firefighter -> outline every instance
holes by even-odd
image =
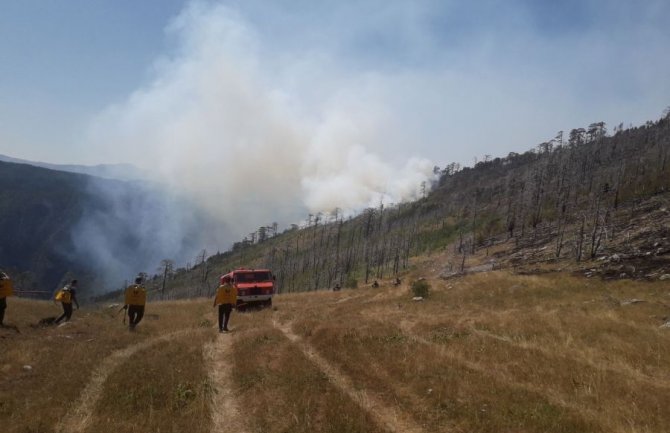
[[[135,283],[127,287],[125,293],[124,309],[126,309],[129,320],[129,330],[134,331],[136,326],[143,318],[146,301],[146,290],[143,285],[143,280],[141,276],[135,277]]]
[[[71,282],[56,293],[55,300],[61,302],[63,309],[63,313],[60,317],[56,319],[54,323],[58,324],[61,320],[66,319],[66,321],[70,321],[73,312],[72,303],[74,302],[78,310],[80,307],[76,295],[77,285],[78,287],[78,282],[75,278]]]
[[[0,270],[0,327],[4,327],[4,318],[5,312],[7,305],[6,298],[13,295],[13,289],[12,282],[7,274]]]
[[[219,333],[228,332],[228,324],[232,309],[236,306],[237,300],[237,289],[231,283],[231,277],[227,275],[223,275],[220,280],[221,284],[218,289],[214,300],[213,307],[219,305],[218,314]]]

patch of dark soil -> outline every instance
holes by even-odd
[[[647,280],[652,281],[660,279],[665,275],[670,274],[670,259],[667,255],[661,256],[654,255],[632,256],[624,257],[614,254],[611,258],[604,258],[603,262],[596,267],[577,271],[574,273],[590,277],[596,276],[606,280],[624,279]]]
[[[542,268],[515,268],[514,273],[518,275],[528,275],[526,276],[537,275],[546,274],[560,272],[560,269]]]

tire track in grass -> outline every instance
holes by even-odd
[[[617,367],[606,362],[597,363],[579,356],[573,357],[566,356],[565,357],[577,363],[584,365],[593,369],[623,376],[630,380],[649,387],[665,389],[670,389],[670,384],[651,377],[635,369],[631,368]],[[513,347],[529,351],[534,351],[549,357],[554,357],[558,358],[559,356],[556,352],[536,344],[524,341],[519,341],[504,335],[500,335],[486,330],[470,327],[469,330],[480,337],[491,339],[505,343]]]
[[[499,341],[516,348],[529,351],[533,351],[549,357],[553,357],[560,361],[560,357],[562,356],[574,362],[593,369],[622,376],[629,380],[649,387],[663,389],[670,389],[670,383],[663,381],[663,378],[656,378],[631,367],[622,367],[605,361],[599,362],[595,362],[580,355],[570,356],[566,354],[561,355],[556,351],[549,349],[538,344],[527,341],[519,341],[505,335],[502,335],[470,325],[467,330],[480,337]],[[413,330],[416,321],[402,319],[400,322],[400,326],[404,333],[416,340],[417,337],[421,339]],[[395,313],[395,311],[385,312],[382,314],[379,310],[369,309],[364,310],[367,317],[373,317],[381,323],[388,319],[389,315]],[[434,342],[423,339],[422,343],[434,344]]]
[[[230,372],[230,368],[232,360],[230,355],[233,347],[233,340],[231,335],[226,335],[220,334],[218,338],[213,342],[206,344],[204,348],[204,357],[209,366],[208,371],[209,379],[213,386],[212,401],[211,400],[212,433],[226,432],[230,431],[240,433],[249,433],[242,419],[233,391],[233,382]]]
[[[282,325],[273,321],[273,325],[278,329],[293,343],[301,350],[306,357],[318,367],[339,390],[349,396],[358,406],[371,415],[378,424],[387,430],[394,433],[421,433],[425,431],[407,415],[396,408],[389,407],[381,400],[365,390],[357,390],[350,379],[332,364],[316,352],[316,350],[291,330],[290,324]]]
[[[570,400],[570,396],[565,396],[560,393],[550,391],[531,384],[523,383],[518,382],[511,378],[498,372],[494,373],[491,369],[452,352],[440,344],[429,340],[415,333],[410,323],[404,320],[400,322],[400,328],[406,336],[417,343],[433,347],[443,357],[451,360],[470,370],[478,373],[495,381],[511,387],[523,390],[530,393],[542,396],[550,403],[554,405],[571,411],[581,416],[586,420],[593,422],[605,431],[612,431],[604,425],[598,412]]]
[[[104,389],[104,384],[111,373],[126,360],[136,353],[149,348],[160,343],[172,340],[193,331],[193,329],[189,329],[174,332],[135,344],[116,351],[106,357],[104,361],[94,370],[88,383],[82,391],[70,410],[61,419],[56,425],[55,430],[58,433],[79,433],[85,431],[89,425],[95,408],[101,396]]]

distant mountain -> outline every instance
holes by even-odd
[[[120,286],[139,272],[153,272],[163,259],[186,262],[193,259],[197,251],[207,248],[214,248],[219,239],[228,236],[224,226],[206,216],[185,197],[181,197],[152,183],[139,181],[123,181],[37,167],[31,164],[0,162],[0,268],[8,271],[22,290],[51,291],[70,278],[75,277],[81,280],[83,295],[103,292]]]
[[[35,167],[31,165],[0,162],[0,267],[9,271],[11,276],[22,280],[23,288],[33,290],[51,290],[58,284],[68,271],[76,269],[68,258],[68,253],[73,247],[69,229],[82,217],[84,209],[91,200],[86,191],[88,181],[84,175]]]
[[[126,180],[142,180],[147,178],[142,171],[134,165],[126,163],[120,164],[101,164],[92,166],[64,164],[55,164],[31,161],[12,157],[0,154],[0,161],[13,163],[24,164],[61,171],[83,174],[111,179]]]

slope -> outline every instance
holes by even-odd
[[[221,410],[239,431],[286,432],[379,432],[410,431],[434,433],[455,431],[584,432],[666,431],[668,415],[670,372],[666,361],[670,344],[667,321],[670,310],[665,282],[605,281],[560,273],[520,276],[506,271],[460,276],[445,282],[429,268],[430,257],[418,257],[407,277],[409,282],[422,275],[431,286],[429,296],[421,302],[413,301],[407,284],[397,287],[383,282],[379,288],[280,295],[272,309],[233,315],[230,334],[217,334],[215,312],[207,299],[149,303],[146,318],[135,333],[128,332],[114,308],[83,308],[65,327],[30,327],[53,310],[49,303],[10,299],[10,320],[22,333],[0,328],[0,421],[8,433],[31,431],[53,432],[72,424],[72,431],[101,432],[166,431],[221,432]]]

